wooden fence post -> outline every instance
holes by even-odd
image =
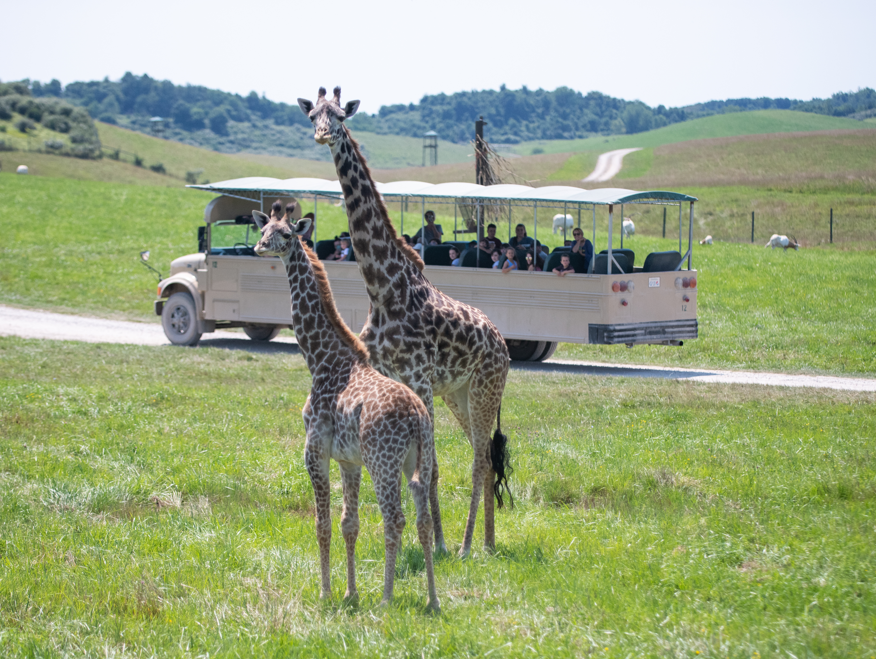
[[[752,211],[751,216],[751,241],[752,245],[754,243],[755,221],[755,213],[756,212]]]
[[[665,240],[666,234],[666,223],[667,213],[667,209],[664,205],[663,212],[663,237]]]
[[[833,210],[831,207],[830,212],[830,242],[832,245],[833,241],[833,222],[834,224],[833,215]]]

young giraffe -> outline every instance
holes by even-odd
[[[500,431],[499,412],[509,365],[508,349],[499,331],[482,311],[450,298],[432,285],[423,274],[424,264],[417,253],[398,238],[357,143],[342,122],[357,111],[359,101],[349,101],[343,109],[340,105],[340,87],[336,87],[331,101],[321,87],[316,105],[305,99],[298,99],[298,104],[314,125],[316,142],[329,145],[343,191],[354,251],[371,303],[370,315],[360,335],[368,348],[375,367],[383,374],[407,384],[425,403],[434,421],[433,396],[441,396],[462,426],[474,451],[472,470],[472,496],[460,556],[466,556],[470,551],[481,491],[484,488],[485,549],[495,549],[493,494],[502,508],[502,490],[507,488],[506,438]],[[437,548],[445,550],[437,498],[438,467],[436,458],[430,492]],[[490,437],[494,418],[498,427],[491,441]]]
[[[331,597],[329,558],[331,533],[329,463],[332,457],[339,463],[343,481],[343,506],[341,525],[347,552],[347,598],[358,598],[355,576],[355,546],[359,530],[358,497],[363,463],[370,473],[384,522],[385,554],[383,605],[392,600],[396,559],[405,522],[400,499],[400,472],[404,472],[416,506],[418,538],[423,547],[429,594],[429,608],[440,610],[435,588],[432,554],[432,522],[429,510],[428,490],[433,466],[434,445],[432,423],[424,404],[407,387],[378,373],[369,363],[366,346],[345,325],[337,312],[325,271],[315,254],[298,238],[308,232],[313,221],[307,217],[293,224],[288,213],[281,218],[281,205],[276,202],[270,218],[256,210],[252,214],[263,234],[254,250],[260,256],[279,256],[283,261],[290,284],[293,325],[298,343],[312,377],[312,389],[302,412],[306,430],[305,461],[316,499],[316,526],[320,555],[322,599]]]

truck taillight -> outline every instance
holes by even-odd
[[[633,292],[634,290],[634,282],[631,280],[627,282],[627,289],[629,292]]]
[[[689,286],[691,289],[695,289],[697,285],[697,282],[696,277],[690,277],[689,280]]]
[[[157,288],[157,297],[160,297],[161,295],[162,290],[160,284]]]
[[[612,283],[611,288],[613,292],[618,292],[621,290],[619,282],[616,281]]]
[[[628,289],[628,285],[626,281],[622,281],[618,284],[621,292],[626,292]]]

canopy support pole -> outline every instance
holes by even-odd
[[[508,225],[508,242],[510,243],[511,236],[512,214],[512,202],[509,198],[509,202]]]
[[[537,248],[538,244],[537,237],[537,200],[534,203],[534,233],[533,256],[534,263],[537,267],[538,263],[538,255]]]
[[[566,233],[566,224],[567,206],[567,202],[564,202],[563,213],[564,217],[563,218],[563,222],[562,226],[563,230],[563,243],[565,246],[566,238],[567,240]]]
[[[682,251],[682,237],[683,225],[682,223],[683,203],[679,201],[679,253],[683,252]]]
[[[624,206],[625,205],[621,204],[621,216],[622,224],[621,241],[621,245],[620,246],[622,250],[624,246],[624,233],[623,229],[624,215]]]
[[[401,231],[403,237],[404,235],[404,218],[405,202],[405,198],[401,197],[400,200],[400,209],[401,227]]]
[[[688,261],[688,270],[692,269],[691,265],[692,251],[692,230],[694,214],[694,202],[690,202],[689,227],[689,236]]]
[[[454,238],[455,240],[458,234],[457,228],[458,230],[457,221],[457,212],[458,206],[457,201],[458,201],[455,197],[454,200]]]
[[[426,247],[427,247],[425,232],[425,197],[421,197],[421,220],[420,243],[421,246],[420,257],[424,259]]]
[[[611,274],[611,268],[613,257],[612,243],[613,225],[613,205],[609,203],[609,214],[608,237],[608,243],[607,252],[608,256],[607,263],[607,269],[606,274]]]
[[[312,239],[315,245],[316,240],[317,214],[317,196],[315,193],[314,198],[314,215],[313,226]]]

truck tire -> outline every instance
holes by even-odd
[[[162,308],[162,325],[165,333],[170,342],[176,345],[194,346],[198,343],[202,335],[199,328],[197,309],[190,294],[185,292],[180,292],[172,294]]]
[[[251,339],[255,341],[264,342],[270,341],[278,336],[282,328],[278,326],[262,325],[250,325],[243,328],[246,335]]]
[[[558,346],[558,342],[545,342],[545,346],[543,351],[539,354],[533,357],[532,361],[542,362],[548,359],[553,356]]]
[[[531,361],[545,350],[545,342],[539,341],[515,340],[505,340],[509,351],[510,360],[515,361]]]

